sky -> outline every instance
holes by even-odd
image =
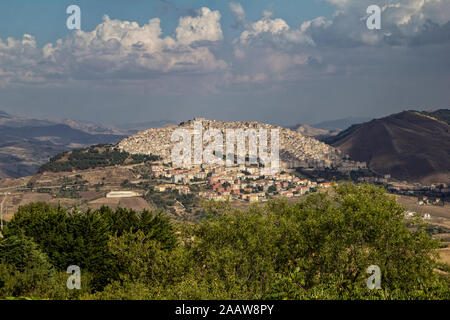
[[[114,124],[162,120],[183,121],[198,117],[221,120],[258,121],[287,126],[302,123],[314,124],[323,121],[351,117],[379,117],[409,109],[423,110],[449,108],[450,101],[450,0],[246,0],[240,1],[176,0],[1,0],[0,5],[0,109],[16,115],[40,118],[67,118],[104,124]],[[77,4],[81,10],[81,30],[68,30],[66,7]],[[367,26],[369,5],[378,5],[381,9],[381,30],[370,30]]]

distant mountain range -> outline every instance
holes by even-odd
[[[0,110],[0,119],[9,119],[12,117],[7,113],[5,112]]]
[[[376,172],[384,174],[391,174],[392,177],[403,180],[427,183],[450,183],[450,128],[449,124],[450,110],[445,109],[434,111],[423,112],[413,111],[407,111],[352,126],[333,137],[329,137],[324,141],[339,149],[350,156],[354,160],[367,162],[369,168]]]
[[[43,120],[12,116],[4,111],[0,111],[0,178],[11,177],[15,178],[34,174],[42,164],[47,162],[49,158],[61,152],[76,148],[102,143],[115,143],[127,136],[127,133],[116,129],[106,128],[92,124],[86,123],[81,123],[70,120]]]
[[[325,130],[332,131],[339,131],[344,130],[353,125],[369,121],[371,120],[371,118],[365,117],[351,117],[347,118],[341,119],[322,122],[312,125],[312,127]]]
[[[395,178],[412,182],[435,183],[450,183],[450,109],[427,111],[408,111],[369,121],[365,118],[351,118],[324,122],[313,126],[301,124],[290,128],[303,136],[316,138],[332,146],[349,155],[352,160],[366,162],[371,170],[381,174],[390,174]],[[41,165],[46,163],[48,159],[59,153],[96,144],[125,142],[130,141],[136,136],[121,140],[142,129],[167,127],[173,121],[151,121],[112,127],[104,127],[100,125],[69,120],[49,119],[42,120],[20,117],[19,118],[0,110],[0,178],[11,177],[16,178],[35,174]],[[167,137],[159,140],[157,136],[142,141],[150,150],[163,148],[168,142]],[[311,149],[321,153],[327,147],[314,139],[308,140],[317,147]],[[295,140],[293,135],[290,139],[294,144]],[[164,131],[154,129],[155,133]]]
[[[316,138],[320,140],[324,140],[328,137],[337,135],[341,131],[346,129],[352,125],[365,122],[370,120],[370,118],[354,117],[348,118],[322,122],[314,125],[302,124],[301,123],[294,126],[289,127],[289,129],[299,132],[303,135]]]
[[[324,129],[317,128],[306,124],[298,124],[296,125],[290,128],[290,129],[302,134],[302,135],[310,137],[314,137],[318,139],[336,135],[340,132],[340,130],[332,131]]]
[[[126,130],[129,134],[133,134],[138,132],[144,130],[151,128],[162,128],[170,125],[174,125],[178,124],[174,121],[166,120],[162,120],[158,121],[150,121],[138,122],[134,123],[120,124],[116,125],[116,128],[123,130]]]

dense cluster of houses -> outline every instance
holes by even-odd
[[[175,189],[184,194],[188,194],[190,191],[189,185],[197,185],[202,187],[198,195],[203,198],[219,201],[232,200],[241,200],[251,202],[257,202],[266,200],[268,195],[280,195],[288,198],[297,197],[305,194],[314,188],[328,188],[332,184],[327,182],[321,183],[313,182],[306,179],[302,179],[291,173],[284,171],[276,173],[262,175],[259,166],[255,165],[241,165],[227,166],[203,165],[193,166],[188,169],[175,169],[169,166],[162,164],[153,164],[151,167],[151,172],[154,177],[169,180],[171,183],[159,185],[155,187],[155,191],[160,192],[164,192],[170,189]]]
[[[166,165],[172,162],[172,152],[176,143],[172,141],[172,135],[175,130],[182,129],[188,132],[202,136],[195,128],[195,124],[199,124],[201,128],[201,132],[206,132],[210,129],[214,129],[219,131],[223,139],[223,147],[228,145],[226,132],[231,129],[236,130],[242,130],[246,135],[250,134],[250,130],[254,130],[258,138],[258,143],[261,145],[259,130],[264,130],[268,132],[267,139],[272,149],[271,130],[278,130],[279,134],[279,152],[280,160],[285,163],[286,167],[291,168],[301,167],[322,169],[329,168],[335,168],[343,173],[356,170],[367,169],[366,162],[355,162],[349,159],[349,156],[345,154],[340,150],[311,137],[305,136],[299,132],[289,129],[262,123],[241,121],[229,122],[209,120],[202,118],[197,118],[179,124],[178,126],[174,125],[163,128],[152,128],[138,133],[122,140],[118,145],[119,149],[129,152],[131,154],[143,154],[159,156]],[[202,139],[201,147],[205,148],[207,145],[207,139]],[[244,141],[250,146],[250,138],[248,137]],[[237,146],[237,142],[233,141],[233,145]],[[250,147],[246,146],[246,152]],[[227,150],[223,150],[225,155]]]

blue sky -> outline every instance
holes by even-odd
[[[0,5],[0,109],[18,115],[42,118],[66,118],[112,124],[168,119],[178,121],[201,117],[223,120],[252,120],[284,125],[318,122],[348,117],[378,117],[408,109],[449,108],[450,95],[450,0],[279,0],[275,1],[263,0],[230,1],[222,0],[127,0],[46,0],[1,0]],[[79,5],[82,13],[82,30],[74,32],[66,29],[66,8],[73,4]],[[368,5],[378,4],[382,10],[380,30],[369,30],[366,25]]]
[[[82,9],[82,29],[88,31],[92,30],[102,21],[102,17],[106,14],[115,19],[135,21],[141,24],[147,23],[150,18],[161,17],[161,25],[164,33],[169,34],[173,33],[178,23],[179,17],[188,14],[205,5],[214,10],[219,10],[222,14],[224,37],[233,37],[240,33],[232,27],[234,18],[228,8],[228,2],[223,0],[214,0],[210,1],[200,0],[130,0],[126,1],[114,0],[2,0],[0,4],[0,38],[14,37],[18,38],[27,33],[35,36],[38,44],[42,45],[63,37],[72,32],[65,27],[67,18],[66,9],[69,5],[76,4]],[[298,25],[302,22],[321,16],[330,17],[334,11],[332,6],[325,2],[313,0],[309,1],[277,0],[246,0],[241,3],[250,20],[256,20],[260,18],[263,10],[271,11],[285,20],[291,25]]]

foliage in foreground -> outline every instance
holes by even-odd
[[[435,272],[439,241],[431,239],[419,221],[414,228],[407,229],[403,216],[404,209],[381,189],[368,185],[357,186],[350,184],[337,187],[331,194],[316,193],[308,196],[305,201],[291,205],[282,200],[276,200],[263,207],[254,206],[245,211],[234,210],[227,204],[211,203],[207,209],[209,217],[194,225],[187,224],[174,225],[163,215],[119,209],[115,212],[106,208],[96,211],[68,213],[62,209],[39,204],[22,207],[12,220],[0,245],[0,297],[19,296],[65,299],[346,299],[449,299],[450,295],[448,278]],[[72,263],[82,268],[82,290],[64,290],[67,275],[63,272]],[[371,265],[379,265],[382,273],[381,290],[368,290],[366,268]]]

